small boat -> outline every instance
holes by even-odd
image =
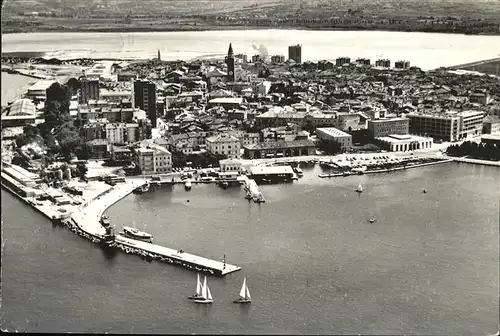
[[[220,187],[224,189],[227,189],[229,185],[230,184],[226,181],[221,181],[219,184]]]
[[[139,187],[133,190],[133,193],[137,194],[141,194],[149,191],[149,183],[146,182],[146,183]]]
[[[304,175],[302,170],[301,168],[297,166],[294,170],[297,175],[300,178],[304,176],[302,175]]]
[[[373,223],[377,221],[376,220],[375,218],[371,218],[367,221],[369,221],[369,223]]]
[[[358,193],[362,193],[363,191],[362,185],[360,183],[357,188],[354,190]]]
[[[192,184],[191,180],[187,179],[189,180],[186,180],[184,184],[185,190],[189,191],[190,189],[191,191]]]
[[[196,289],[196,293],[191,296],[187,297],[192,300],[198,299],[200,299],[203,297],[201,296],[202,290],[202,285],[201,283],[199,274],[197,274],[197,280]]]
[[[427,190],[425,189],[423,189],[423,193],[426,194],[427,192]]]
[[[246,278],[245,276],[239,295],[240,297],[232,302],[237,303],[243,303],[241,304],[249,303],[251,302],[251,298],[248,287],[246,282]]]
[[[201,298],[195,299],[194,300],[195,303],[204,304],[209,304],[213,303],[213,299],[209,288],[207,284],[207,281],[206,276],[205,276],[203,284],[201,291]]]
[[[146,232],[138,230],[138,229],[130,227],[124,227],[123,230],[123,235],[128,238],[149,242],[153,241],[152,240],[152,235]]]

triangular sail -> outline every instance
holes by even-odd
[[[207,281],[205,276],[202,289],[202,294],[201,294],[204,299],[207,299]]]
[[[239,296],[243,298],[246,298],[246,277],[245,277],[240,291]]]
[[[197,278],[196,293],[197,295],[201,295],[202,291],[202,285],[201,283],[199,274],[197,274]]]
[[[252,299],[251,298],[248,286],[246,286],[246,297],[244,298],[248,299]]]
[[[213,299],[209,288],[207,285],[206,289],[207,287],[207,295],[206,299],[208,300],[212,300]]]

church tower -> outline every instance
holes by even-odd
[[[232,44],[230,43],[228,51],[228,54],[226,58],[227,72],[227,81],[230,82],[234,82],[235,80],[235,76],[234,72],[235,68],[235,62],[233,52]]]

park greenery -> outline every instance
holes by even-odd
[[[23,130],[23,134],[16,139],[16,144],[19,148],[23,146],[35,142],[40,142],[42,138],[47,152],[47,162],[51,161],[61,154],[66,162],[70,162],[75,155],[80,159],[88,159],[90,153],[90,149],[81,133],[81,126],[78,120],[73,120],[70,114],[69,109],[71,96],[78,90],[78,81],[70,79],[66,84],[62,85],[56,82],[47,89],[47,98],[45,104],[44,114],[45,122],[36,126],[25,126]]]
[[[500,161],[500,146],[498,145],[487,143],[479,143],[467,141],[460,144],[450,145],[447,149],[447,154],[453,156],[467,156],[471,158],[489,160],[496,161]]]

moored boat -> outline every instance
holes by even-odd
[[[189,180],[186,180],[184,184],[185,190],[191,190],[192,184],[191,180],[187,179]]]
[[[123,229],[123,233],[122,233],[125,237],[133,239],[138,240],[149,242],[152,242],[152,235],[146,232],[138,230],[138,229],[130,227],[124,227]]]

